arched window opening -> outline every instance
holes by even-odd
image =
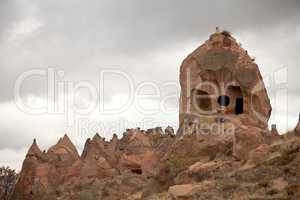
[[[232,109],[236,115],[242,114],[244,111],[244,104],[242,92],[240,87],[238,86],[229,86],[227,90],[227,92],[229,96],[232,100],[233,101],[231,105]]]
[[[237,115],[244,113],[243,112],[243,98],[242,97],[240,98],[236,98],[235,113]]]
[[[198,109],[201,111],[211,111],[212,109],[212,104],[211,99],[208,93],[204,91],[200,90],[194,90],[192,94],[193,94],[193,105]]]
[[[143,173],[141,168],[137,168],[135,169],[131,169],[131,172],[137,174],[141,175]]]
[[[230,102],[230,98],[228,96],[224,95],[218,97],[218,102],[220,106],[227,107],[228,106]]]

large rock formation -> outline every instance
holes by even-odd
[[[19,179],[11,199],[20,200],[22,199],[27,200],[31,199],[31,197],[35,195],[34,192],[34,188],[31,186],[38,185],[40,184],[36,182],[39,176],[40,178],[41,173],[37,173],[38,169],[39,166],[43,163],[42,158],[42,152],[38,146],[35,139],[34,139],[33,143],[29,149],[28,151],[22,167],[22,172]],[[48,174],[43,174],[44,179],[48,179]]]
[[[271,113],[271,108],[269,99],[260,73],[257,65],[254,61],[235,39],[227,31],[222,32],[217,32],[211,35],[207,41],[193,52],[184,60],[180,69],[180,82],[181,86],[180,107],[179,123],[182,125],[185,121],[197,120],[201,123],[215,123],[221,116],[223,123],[227,120],[236,125],[242,124],[255,126],[263,128],[267,128],[267,123]]]
[[[126,179],[126,177],[136,179],[137,183],[146,184],[147,177],[154,177],[156,172],[156,167],[170,145],[175,139],[173,134],[168,131],[165,135],[161,128],[156,128],[146,132],[139,129],[128,129],[124,134],[123,138],[119,140],[115,134],[109,143],[97,133],[92,139],[87,139],[84,149],[81,156],[79,156],[75,147],[67,135],[62,138],[46,152],[42,152],[37,145],[35,139],[29,150],[23,165],[20,178],[16,186],[11,199],[33,200],[36,199],[55,199],[65,195],[76,199],[80,197],[81,188],[89,187],[99,180],[100,181],[109,179],[118,183],[120,188],[110,188],[110,190],[118,190],[122,191],[121,196],[136,190],[140,185],[133,185],[131,189],[129,186],[124,187],[118,179]],[[108,199],[113,198],[108,195]],[[113,191],[111,195],[115,195]],[[98,194],[102,196],[106,194]]]
[[[267,144],[260,144],[262,137],[245,132],[239,139],[244,146],[237,147],[230,139],[210,136],[200,136],[196,134],[170,136],[168,131],[164,133],[158,133],[152,130],[147,133],[139,129],[129,129],[124,135],[122,139],[118,139],[115,135],[111,141],[107,142],[97,134],[93,138],[86,141],[85,147],[81,156],[77,156],[76,151],[67,136],[63,138],[46,152],[41,152],[35,141],[30,148],[24,161],[20,177],[10,200],[84,200],[94,199],[109,200],[117,200],[126,199],[145,200],[164,199],[170,200],[193,199],[214,199],[218,200],[237,199],[298,199],[300,195],[299,175],[300,167],[300,138],[291,133],[286,137],[280,137],[274,142]],[[236,155],[235,148],[241,148],[240,155]]]
[[[50,199],[55,191],[53,188],[55,188],[59,185],[62,185],[65,181],[66,175],[70,167],[78,160],[79,160],[79,156],[75,147],[70,140],[66,134],[63,138],[60,138],[56,145],[52,146],[47,152],[41,152],[35,140],[34,141],[27,154],[22,169],[19,181],[18,182],[12,199],[29,200],[41,198],[48,194]]]
[[[221,135],[227,135],[234,143],[233,152],[237,159],[243,160],[249,157],[249,152],[258,146],[267,142],[266,138],[269,132],[267,123],[271,113],[271,105],[258,67],[254,61],[230,33],[226,31],[220,32],[217,31],[202,45],[189,55],[183,62],[180,69],[180,81],[181,87],[180,106],[179,121],[181,129],[179,131],[181,135],[195,133],[205,135],[212,134],[216,137],[224,137]]]
[[[210,199],[220,200],[281,199],[300,199],[300,137],[294,136],[300,133],[299,123],[293,132],[280,137],[275,126],[270,132],[266,126],[272,109],[257,66],[247,53],[228,32],[216,32],[207,41],[186,58],[181,67],[180,80],[182,89],[180,106],[180,127],[175,135],[173,127],[167,127],[164,132],[160,126],[146,131],[139,129],[128,129],[119,140],[115,134],[109,142],[97,134],[91,139],[87,139],[82,155],[79,156],[75,147],[66,135],[46,152],[41,152],[35,140],[30,148],[24,161],[20,177],[10,200],[92,200],[96,199],[107,200],[152,200],[163,199],[167,200]]]

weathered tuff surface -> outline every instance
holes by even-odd
[[[221,114],[225,114],[225,118],[232,123],[237,125],[241,124],[254,126],[263,128],[267,128],[267,123],[271,113],[271,106],[258,66],[254,61],[235,39],[227,31],[213,33],[207,41],[188,56],[183,62],[180,69],[180,83],[181,87],[180,108],[179,122],[182,124],[187,120],[196,120],[207,123],[213,123]]]
[[[292,132],[283,136],[279,135],[274,125],[270,132],[267,128],[267,122],[271,113],[271,106],[257,66],[247,53],[228,32],[217,32],[206,42],[185,59],[182,65],[180,75],[181,91],[180,114],[180,127],[175,135],[173,128],[169,127],[164,131],[160,128],[156,128],[145,131],[138,129],[128,129],[120,140],[116,135],[108,142],[98,134],[87,140],[82,155],[79,156],[75,147],[66,135],[46,152],[41,152],[35,140],[30,148],[23,165],[20,177],[10,200],[117,200],[121,199],[136,200],[178,199],[253,200],[276,200],[293,199],[298,200],[300,196],[300,122]],[[190,70],[191,77],[186,76]]]
[[[158,128],[147,132],[137,129],[129,129],[120,140],[115,135],[109,143],[97,134],[93,139],[88,139],[83,152],[80,158],[68,137],[64,136],[58,143],[46,152],[41,152],[35,141],[30,148],[24,162],[20,178],[12,195],[11,200],[65,200],[83,200],[100,199],[104,200],[133,199],[146,199],[150,200],[161,199],[210,199],[223,200],[234,199],[238,200],[243,199],[248,200],[253,199],[300,199],[300,137],[292,132],[282,136],[271,142],[267,142],[261,145],[254,145],[243,160],[237,159],[234,153],[234,142],[229,137],[201,136],[193,133],[185,135],[171,135]]]

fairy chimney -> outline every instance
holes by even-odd
[[[276,124],[272,124],[271,129],[271,135],[274,136],[279,136],[279,133],[277,129]]]
[[[42,152],[37,144],[36,139],[34,139],[32,144],[27,153],[26,157],[34,157],[39,158],[42,154]]]
[[[180,80],[181,88],[180,103],[179,122],[181,126],[187,121],[196,121],[200,123],[210,123],[230,121],[239,126],[243,125],[260,127],[266,130],[271,111],[270,101],[261,76],[258,66],[254,61],[229,32],[225,31],[221,32],[217,31],[216,33],[212,34],[208,40],[189,55],[183,62],[180,69]]]

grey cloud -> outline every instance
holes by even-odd
[[[6,75],[0,80],[2,93],[0,100],[7,100],[12,99],[12,89],[14,81],[21,72],[33,68],[43,68],[54,66],[66,71],[70,76],[84,79],[95,80],[95,72],[104,67],[118,66],[136,77],[140,77],[140,80],[154,78],[160,81],[165,79],[156,72],[155,68],[139,70],[145,62],[151,62],[151,56],[164,49],[170,47],[179,48],[176,45],[205,38],[212,32],[217,25],[235,32],[246,30],[260,35],[266,29],[287,22],[291,28],[298,26],[299,12],[299,1],[294,0],[283,2],[278,0],[258,1],[211,1],[207,2],[196,0],[191,1],[167,0],[158,2],[133,0],[117,1],[110,1],[106,0],[85,2],[81,1],[37,1],[9,1],[5,0],[1,8],[5,12],[1,12],[1,33],[10,29],[12,24],[33,16],[42,23],[38,30],[20,41],[9,43],[5,37],[1,40],[4,44],[0,50],[5,56],[0,62],[0,73]],[[40,94],[44,89],[36,88],[36,93]],[[173,67],[178,70],[178,65]]]

